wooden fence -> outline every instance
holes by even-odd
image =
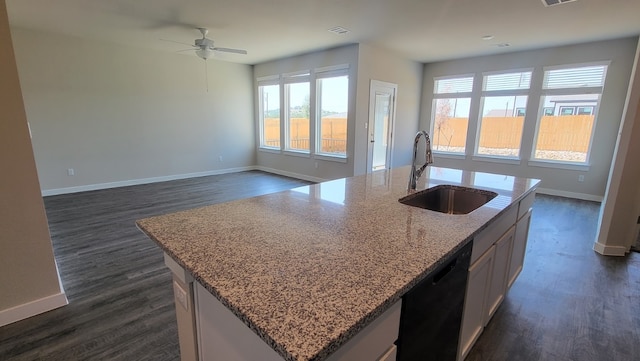
[[[341,118],[323,117],[321,120],[321,126],[322,132],[321,139],[322,143],[321,147],[321,151],[327,153],[346,153],[347,133],[347,118]],[[305,118],[290,118],[290,139],[289,148],[294,149],[309,149],[309,120]],[[280,119],[276,118],[264,118],[264,142],[266,145],[280,147]]]
[[[571,116],[543,116],[540,122],[540,126],[536,150],[587,152],[591,136],[594,119],[593,115],[575,115]],[[523,125],[523,117],[485,117],[482,121],[483,132],[480,138],[480,147],[500,149],[519,149]],[[468,122],[466,118],[450,118],[436,125],[432,137],[434,147],[464,148],[467,136]],[[329,153],[346,153],[347,133],[347,119],[324,117],[322,121],[322,151]],[[289,147],[293,149],[309,149],[309,120],[305,118],[291,118],[290,122],[291,126]],[[280,147],[280,120],[276,118],[265,118],[264,131],[264,140],[266,145]]]
[[[540,126],[536,150],[587,152],[592,132],[594,116],[590,115],[575,115],[571,116],[543,116],[540,122]],[[482,122],[483,131],[480,138],[480,147],[503,149],[519,149],[523,125],[523,117],[483,117]],[[436,148],[440,147],[463,148],[466,141],[468,122],[466,118],[450,118],[435,126],[432,142]]]

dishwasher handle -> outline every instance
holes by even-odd
[[[457,257],[451,261],[444,267],[433,276],[432,284],[435,285],[438,283],[451,272],[455,269],[458,263],[458,257]]]

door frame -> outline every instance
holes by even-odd
[[[366,169],[366,173],[372,173],[374,135],[372,131],[375,129],[375,99],[376,91],[384,89],[391,90],[391,96],[389,116],[390,117],[387,138],[387,148],[385,166],[386,170],[392,168],[392,159],[394,144],[395,122],[397,105],[396,107],[398,86],[397,84],[371,79],[370,82],[369,107],[369,113],[367,127],[367,146]]]

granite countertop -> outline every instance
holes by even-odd
[[[272,194],[139,220],[137,225],[168,254],[285,359],[299,361],[324,359],[396,302],[411,288],[470,240],[496,217],[538,185],[539,180],[434,167],[430,167],[417,182],[417,191],[441,184],[452,184],[491,190],[500,194],[488,203],[467,215],[449,215],[400,204],[397,199],[405,196],[410,166],[302,187]]]

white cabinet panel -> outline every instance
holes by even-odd
[[[261,339],[235,315],[201,285],[195,281],[195,288],[197,320],[199,355],[199,361],[250,361],[254,360],[269,361],[283,361],[285,360]]]
[[[531,217],[532,213],[532,209],[529,209],[527,213],[517,222],[511,259],[509,268],[508,279],[508,289],[512,286],[523,267],[524,260]]]
[[[483,330],[486,305],[486,295],[489,288],[495,251],[495,246],[491,246],[488,251],[479,258],[469,269],[469,271],[463,316],[463,321],[460,334],[460,340],[458,348],[458,360],[463,360]]]
[[[504,298],[507,288],[507,284],[509,268],[509,263],[511,256],[515,231],[515,226],[513,226],[495,243],[495,253],[492,270],[491,279],[487,295],[487,306],[485,310],[485,316],[483,325],[486,326]]]

